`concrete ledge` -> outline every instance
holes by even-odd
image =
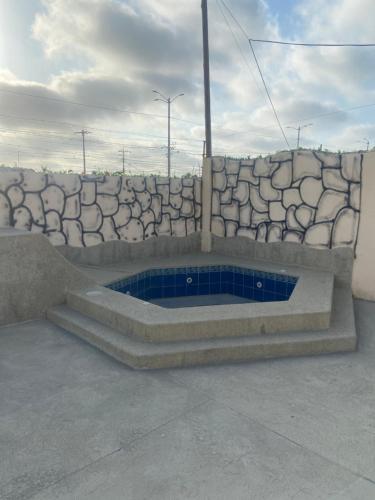
[[[348,247],[342,247],[331,249],[309,247],[298,243],[284,242],[264,243],[252,240],[248,238],[239,236],[231,238],[224,238],[212,236],[212,251],[226,255],[251,258],[252,259],[267,261],[305,267],[332,272],[335,276],[337,284],[345,286],[351,286],[354,254],[352,249]]]
[[[347,352],[356,350],[357,342],[355,327],[352,296],[349,288],[336,288],[334,294],[332,322],[328,330],[312,332],[301,332],[290,334],[230,338],[164,343],[157,344],[137,341],[122,334],[117,331],[65,306],[59,306],[48,311],[48,318],[56,324],[80,337],[116,359],[134,368],[143,369],[171,368],[212,364],[233,363],[273,358],[332,353],[337,352]]]
[[[123,333],[148,342],[169,342],[193,339],[216,338],[230,336],[245,336],[309,330],[321,330],[329,327],[332,303],[333,277],[331,273],[314,272],[303,268],[284,266],[284,272],[293,276],[298,276],[298,281],[290,300],[281,302],[266,302],[225,305],[167,309],[100,286],[67,293],[67,302],[70,307],[102,323],[106,324]],[[207,265],[207,259],[212,265],[227,264],[273,272],[273,266],[248,259],[230,258],[213,254],[208,255],[203,253],[179,258],[154,261],[154,266],[139,261],[133,266],[133,274],[150,268],[178,267],[177,262],[194,262],[193,266]]]
[[[171,256],[199,251],[201,246],[201,238],[200,231],[184,237],[161,236],[135,243],[130,243],[121,240],[117,240],[106,242],[90,247],[77,247],[63,246],[55,247],[65,258],[74,263],[82,265],[90,265],[97,266],[125,261],[134,260],[151,257]]]
[[[0,231],[0,325],[4,325],[17,322],[44,317],[47,309],[55,305],[65,303],[66,291],[94,285],[94,281],[82,273],[69,262],[51,245],[46,236],[30,232],[7,228]]]

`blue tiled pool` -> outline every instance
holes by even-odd
[[[299,278],[283,274],[273,273],[226,265],[219,266],[187,267],[148,270],[119,281],[107,285],[107,287],[115,291],[133,296],[139,299],[157,303],[160,299],[160,305],[164,305],[162,299],[177,299],[183,297],[206,297],[206,299],[200,302],[195,299],[181,304],[185,307],[189,305],[212,305],[216,302],[208,301],[207,296],[222,296],[223,300],[216,303],[257,302],[288,301]],[[165,307],[173,307],[173,301],[165,301]],[[242,300],[234,300],[235,296]]]

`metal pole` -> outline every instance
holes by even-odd
[[[124,162],[125,155],[125,151],[123,146],[122,150],[119,150],[120,153],[122,153],[122,172],[124,175],[125,171],[125,160]]]
[[[202,0],[201,4],[202,12],[202,22],[203,44],[203,58],[204,80],[204,88],[205,110],[205,122],[206,144],[206,157],[211,157],[212,155],[211,121],[210,98],[210,83],[209,60],[209,52],[208,29],[208,17],[207,0]]]
[[[79,134],[81,134],[82,138],[82,145],[83,163],[83,173],[85,176],[86,172],[86,167],[85,148],[85,135],[90,133],[90,132],[84,129],[74,133]]]
[[[286,127],[297,131],[297,148],[298,150],[300,146],[301,130],[305,128],[309,127],[313,125],[313,123],[309,123],[311,124],[300,125],[297,127],[290,126]]]
[[[82,134],[83,148],[83,174],[86,175],[86,166],[85,149],[85,132],[86,131],[82,130]]]
[[[122,173],[124,176],[125,172],[125,153],[129,153],[129,151],[127,150],[125,150],[124,145],[121,150],[117,151],[122,154]]]
[[[170,97],[166,97],[158,91],[154,89],[152,91],[160,96],[162,98],[157,98],[153,100],[156,101],[160,101],[168,104],[168,144],[167,148],[168,168],[168,177],[172,176],[171,175],[171,156],[170,135],[170,125],[171,115],[170,117],[171,103],[172,103],[179,97],[183,96],[185,94],[181,93],[177,95],[172,98]]]
[[[168,105],[168,178],[172,177],[171,176],[171,156],[170,137],[170,107],[171,101],[170,96],[167,101]]]

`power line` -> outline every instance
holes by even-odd
[[[375,43],[369,43],[363,44],[355,43],[343,43],[339,44],[329,43],[319,43],[297,42],[293,42],[281,41],[261,39],[257,39],[249,38],[249,41],[252,42],[266,43],[284,45],[298,46],[315,47],[375,47]]]
[[[55,143],[65,145],[71,147],[74,139],[66,138],[67,136],[59,134],[53,135],[52,133],[49,137],[45,137],[45,134],[27,130],[9,129],[0,128],[0,133],[0,137],[12,139],[14,135],[17,136],[24,134],[32,136],[42,137],[43,138],[38,140],[38,144],[42,142],[47,144],[51,144]],[[146,150],[142,152],[143,155],[150,155],[154,156],[160,153],[161,155],[162,146],[155,146],[135,145],[127,144],[127,148],[138,150]],[[103,140],[91,140],[89,142],[91,146],[96,144],[98,145],[123,146],[123,143]],[[179,147],[178,150],[182,152],[200,155],[199,150],[193,151],[189,149]],[[9,131],[15,131],[17,134],[9,134]],[[63,137],[63,140],[59,141],[59,137]],[[6,133],[1,133],[3,129]],[[28,137],[24,139],[29,139]]]
[[[162,153],[161,147],[134,146],[128,146],[126,147],[133,149],[140,150],[142,151],[135,151],[139,154],[142,154],[142,157],[148,157],[152,158]],[[196,156],[202,156],[198,151],[193,151],[189,149],[182,148],[178,148],[178,151],[184,153]],[[59,144],[65,146],[65,141],[59,142],[54,139],[53,142],[46,140],[40,139],[42,140],[38,140],[38,144],[41,143],[53,146],[53,143]],[[94,144],[101,144],[101,141],[90,140],[89,142],[91,146]],[[104,145],[108,144],[111,145],[121,145],[121,143],[103,142]],[[104,149],[103,155],[112,150],[109,149]],[[6,136],[1,136],[0,132],[0,137],[12,139],[12,137]],[[72,144],[66,144],[67,146],[72,147]],[[0,145],[6,143],[0,142]],[[28,143],[26,141],[25,145],[26,147]],[[96,148],[94,151],[99,152]],[[146,149],[143,153],[142,149]],[[223,151],[216,151],[219,152],[225,152]],[[124,151],[127,152],[131,151]]]
[[[39,133],[33,130],[16,129],[0,128],[0,131],[4,131],[7,132],[12,131],[16,133],[16,135],[20,134],[24,134],[32,136],[43,137],[46,139],[52,138],[50,139],[57,141],[58,138],[64,138],[58,143],[65,143],[75,141],[75,139],[69,137],[65,134],[59,134],[47,132]],[[122,146],[123,143],[121,142],[108,141],[103,139],[97,140],[90,140],[90,144],[96,143],[101,144],[118,146]],[[144,149],[156,150],[160,149],[160,146],[149,146],[137,144],[128,145],[129,148]]]
[[[231,10],[228,6],[224,0],[220,0],[230,15],[241,31],[244,35],[247,40],[249,39],[248,35],[242,26],[239,22],[235,17]]]
[[[34,136],[47,138],[51,137],[53,141],[57,139],[54,138],[64,138],[59,143],[71,142],[75,140],[69,137],[65,134],[61,134],[55,133],[48,131],[43,131],[43,133],[39,133],[33,129],[17,129],[1,128],[0,126],[0,131],[10,132],[14,132],[18,135],[23,134]],[[137,149],[156,150],[160,150],[160,146],[149,146],[138,144],[128,144],[127,146],[128,148]],[[124,144],[122,142],[118,142],[103,140],[105,139],[94,140],[90,139],[90,144],[94,143],[118,146],[122,146]],[[181,148],[178,149],[182,150]]]
[[[370,104],[366,104],[344,109],[334,111],[325,113],[323,113],[313,116],[305,118],[303,118],[298,121],[306,121],[320,118],[333,115],[338,114],[354,111],[375,106],[375,103],[368,103]],[[298,122],[294,122],[292,123],[296,123]]]
[[[46,96],[43,96],[25,92],[14,91],[9,89],[1,89],[0,87],[0,92],[23,96],[45,100],[48,100],[61,103],[74,105],[91,108],[108,110],[117,112],[144,116],[158,118],[165,118],[165,116],[153,113],[139,112],[134,111],[130,110],[126,110],[114,107],[79,102],[65,99]],[[199,126],[202,126],[202,124],[180,118],[175,117],[171,116],[171,119]]]
[[[62,152],[65,155],[72,155],[70,156],[61,156],[61,152],[56,151],[51,151],[39,148],[31,148],[27,146],[21,146],[13,144],[7,144],[1,143],[7,147],[13,148],[20,152],[27,154],[28,156],[32,156],[41,160],[40,156],[33,155],[30,151],[42,151],[48,153],[52,156],[58,153],[58,159],[64,159],[70,161],[78,162],[80,158],[69,152]],[[117,166],[119,161],[115,158],[111,158],[107,156],[98,156],[88,153],[87,152],[86,157],[91,159],[95,162],[102,162],[107,164],[111,162]],[[139,164],[145,164],[150,166],[156,166],[161,167],[165,164],[159,161],[155,161],[148,159],[130,158],[129,162],[134,165]],[[50,158],[49,157],[48,160],[56,161]]]
[[[252,78],[257,87],[260,94],[264,97],[263,93],[255,77],[250,65],[247,57],[245,56],[240,44],[225,14],[219,2],[219,0],[216,0],[217,5],[225,21],[227,26],[231,33],[237,47],[244,62],[247,67]]]
[[[287,138],[283,128],[279,119],[278,114],[276,110],[271,97],[265,81],[257,58],[254,49],[250,40],[249,41],[250,47],[252,51],[258,70],[264,86],[266,92],[271,106],[275,117],[283,136],[288,148],[290,150],[290,146]]]
[[[48,153],[52,155],[59,154],[72,155],[72,158],[79,159],[76,155],[77,153],[71,150],[56,150],[55,148],[51,149],[40,147],[31,146],[22,144],[10,143],[0,142],[0,145],[3,146],[23,149],[27,149],[33,151],[39,151]],[[102,153],[98,152],[86,152],[86,157],[106,160],[106,159],[110,160],[112,158],[105,152]],[[144,156],[144,155],[140,158],[153,158],[153,156]],[[162,164],[161,159],[160,161],[155,161],[158,162]],[[139,157],[133,157],[136,159]],[[115,159],[112,160],[115,161]]]
[[[324,117],[337,114],[375,106],[375,102],[354,107],[316,115],[303,118],[293,122],[289,122],[288,124],[294,124],[303,121],[315,120]],[[279,43],[280,42],[272,40],[256,39],[250,38],[242,26],[233,14],[229,7],[227,5],[224,0],[220,0],[232,18],[248,41],[252,50],[255,56],[254,50],[251,43],[252,41],[259,42]],[[307,44],[301,43],[301,45],[314,46],[324,46],[331,47],[338,46],[368,47],[375,46],[375,44]],[[282,44],[291,45],[299,45],[292,42],[282,42]],[[246,131],[240,131],[241,134],[246,133]],[[228,134],[228,138],[234,134]],[[269,128],[274,128],[272,127],[266,127]]]
[[[68,126],[73,128],[81,126],[80,124],[68,122],[56,121],[49,120],[43,119],[38,119],[21,116],[12,115],[0,113],[0,116],[18,120],[29,121],[44,123],[48,123]],[[164,136],[134,132],[114,130],[115,129],[107,129],[90,126],[86,126],[87,129],[109,133],[122,134],[137,135],[141,137],[150,137],[155,138],[164,139]],[[190,142],[197,142],[201,143],[201,139],[195,139],[192,138],[188,139],[178,139],[179,141]]]
[[[45,119],[39,119],[0,113],[0,117],[10,118],[16,120],[36,122],[52,124],[58,125],[62,125],[74,128],[82,126],[81,124],[69,122],[47,120]],[[111,129],[107,129],[91,126],[86,126],[87,129],[107,133],[118,134],[123,135],[127,134],[130,135],[134,135],[142,137],[150,137],[158,139],[165,139],[165,137],[153,134],[140,133],[136,133],[127,131],[122,131]],[[191,138],[188,139],[178,138],[178,141],[190,143],[191,142],[197,142],[201,143],[203,141],[201,139],[197,139]],[[227,129],[225,130],[230,130],[236,133],[243,133],[243,130]],[[251,132],[255,135],[262,137],[275,138],[275,137],[258,134]],[[222,125],[213,125],[217,128],[222,128]],[[52,135],[51,131],[47,131],[44,133]]]
[[[241,30],[244,35],[248,39],[253,56],[260,76],[266,93],[269,101],[276,120],[283,137],[287,146],[290,150],[290,146],[287,138],[283,128],[279,119],[278,114],[275,107],[266,83],[262,73],[261,69],[252,44],[247,35],[245,31],[241,25],[227,5],[224,0],[221,0],[222,3]]]
[[[12,131],[16,132],[20,134],[21,133],[38,136],[43,136],[60,137],[67,138],[66,141],[74,141],[74,139],[71,139],[67,134],[63,134],[43,129],[43,133],[39,133],[35,130],[41,130],[39,129],[27,129],[1,128],[0,126],[0,130],[7,131]],[[96,142],[106,144],[112,144],[118,146],[122,146],[123,143],[121,142],[108,141],[103,139],[97,140],[92,140],[91,138],[90,143]],[[127,147],[132,148],[157,149],[161,146],[148,146],[142,145],[128,144]],[[225,137],[229,137],[236,134],[241,134],[245,132],[242,130],[238,130],[227,128],[224,129],[223,126],[219,126],[225,131],[232,131],[234,134],[225,134],[224,138]],[[252,135],[267,138],[276,138],[276,136],[266,135],[257,133],[252,130]],[[194,139],[187,139],[179,138],[178,141],[190,143],[191,142],[201,142],[200,140]],[[98,133],[94,135],[98,138]],[[94,130],[94,128],[88,127],[90,129]],[[103,129],[95,129],[96,130],[105,130]],[[111,131],[108,131],[109,134]]]
[[[70,159],[79,159],[75,152],[70,150],[64,151],[53,149],[48,149],[39,147],[0,142],[0,146],[9,147],[25,151],[27,150],[32,151],[39,151],[47,153],[50,155],[71,155]],[[118,162],[115,158],[111,158],[111,154],[96,152],[86,152],[86,157],[89,158],[98,160]],[[154,157],[149,155],[147,156],[144,155],[140,156],[130,156],[128,161],[144,161],[148,162],[152,161],[156,165],[164,166],[164,163],[160,160],[154,160]],[[238,154],[238,150],[234,151],[229,150],[217,151],[215,149],[215,154],[220,154],[228,156],[231,154]],[[178,150],[193,156],[201,157],[203,152],[196,152],[184,150]],[[242,153],[245,155],[251,154],[255,155],[264,154],[264,152],[247,150],[246,148],[246,153]],[[180,164],[185,163],[185,159],[180,156]]]
[[[335,111],[320,114],[301,118],[298,121],[288,122],[285,124],[286,126],[290,125],[297,124],[302,121],[316,120],[320,118],[331,116],[337,114],[345,113],[367,108],[374,107],[375,103],[370,103],[366,104],[353,107],[340,109]],[[242,134],[247,133],[251,133],[251,130],[243,130],[241,131],[237,131],[233,133],[225,135],[224,137],[230,137],[234,135]],[[263,127],[265,130],[274,128],[274,124],[266,127]],[[265,137],[272,137],[270,136],[262,136]],[[229,130],[231,129],[226,129]]]

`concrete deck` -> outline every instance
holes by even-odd
[[[243,365],[146,372],[133,371],[46,321],[34,321],[0,328],[0,498],[10,500],[32,499],[155,500],[288,500],[292,499],[363,500],[375,498],[375,304],[358,300],[355,305],[360,342],[358,353],[269,361]]]

